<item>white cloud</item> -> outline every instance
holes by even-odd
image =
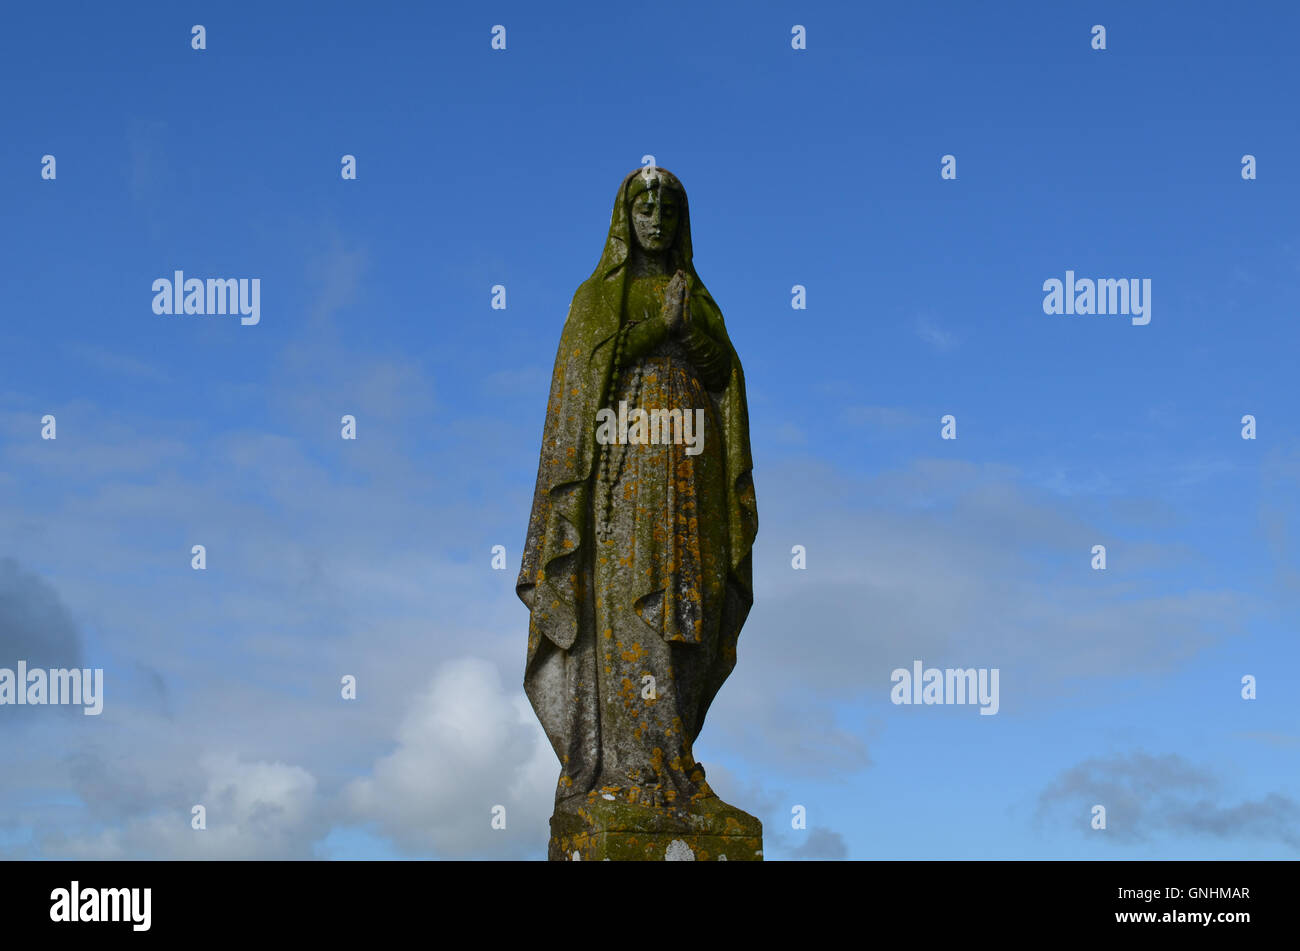
[[[266,859],[311,858],[314,843],[327,828],[316,794],[318,782],[303,768],[278,762],[249,762],[229,753],[204,755],[199,766],[208,778],[204,790],[185,806],[133,818],[90,834],[66,836],[52,833],[44,842],[47,855],[79,859]],[[192,806],[205,806],[207,829],[192,828]]]
[[[344,793],[357,818],[372,823],[402,851],[452,858],[481,855],[502,857],[542,853],[560,766],[521,691],[505,691],[495,665],[477,658],[463,658],[441,665],[424,691],[415,698],[397,733],[397,748],[376,763],[371,777],[355,780]],[[498,831],[490,826],[495,805],[506,806],[506,828]]]

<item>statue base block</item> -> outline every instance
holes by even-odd
[[[715,797],[691,803],[688,809],[648,806],[607,799],[594,793],[559,806],[550,821],[551,831],[547,858],[552,861],[655,861],[692,860],[763,861],[761,821]]]

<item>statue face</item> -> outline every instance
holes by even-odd
[[[659,252],[673,245],[679,223],[680,201],[671,189],[663,190],[652,188],[639,194],[633,202],[632,213],[632,223],[637,242],[642,249],[651,252]]]

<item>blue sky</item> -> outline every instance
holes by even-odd
[[[9,10],[0,36],[5,224],[0,421],[0,661],[105,667],[105,714],[0,707],[0,853],[17,857],[541,857],[557,765],[521,695],[527,614],[513,593],[555,348],[569,299],[599,259],[617,184],[650,153],[688,188],[696,269],[719,304],[746,371],[759,517],[753,613],[696,751],[722,796],[763,818],[769,858],[1293,858],[1299,846],[1300,437],[1294,288],[1299,278],[1296,8],[1275,2],[1230,16],[1213,4],[702,4],[444,6],[180,4]],[[1001,711],[890,704],[890,671],[919,659],[929,666],[999,668]],[[189,276],[260,278],[261,321],[153,314],[151,283],[179,268]],[[1078,277],[1151,279],[1152,320],[1043,314],[1044,280]],[[207,545],[208,571],[190,570],[190,545]],[[358,417],[357,441],[338,438],[342,413]],[[339,677],[358,676],[358,700],[339,699]],[[1092,804],[1108,805],[1108,829],[1089,829]],[[207,805],[209,829],[189,829],[192,804]],[[1107,571],[1090,570],[1092,545],[1107,545]],[[494,544],[506,545],[510,570],[490,569]],[[958,439],[939,439],[943,414],[957,417]],[[207,27],[207,50],[190,49],[191,25]],[[340,179],[342,155],[356,155],[358,179]],[[1242,155],[1257,156],[1258,180],[1241,179]],[[956,156],[957,180],[940,180],[942,155]],[[1092,25],[1107,26],[1107,50],[1090,48]],[[492,284],[507,287],[506,310],[490,309]],[[44,414],[56,415],[58,439],[39,438]],[[792,25],[807,27],[807,50],[791,50]],[[1240,698],[1245,674],[1258,677],[1258,700]],[[508,805],[507,829],[488,825],[496,803]],[[1257,417],[1258,439],[1241,439],[1242,415]],[[791,309],[792,285],[807,287],[807,310]],[[794,804],[807,807],[808,829],[789,827]],[[506,26],[507,50],[489,48],[494,24]],[[41,180],[42,155],[56,156],[57,179]],[[793,545],[807,547],[807,570],[790,568]]]

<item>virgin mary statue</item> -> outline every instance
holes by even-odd
[[[561,763],[555,814],[601,800],[614,800],[664,813],[715,814],[732,809],[714,796],[691,752],[711,702],[735,665],[737,637],[752,604],[751,551],[757,528],[743,371],[718,308],[694,270],[687,196],[676,175],[652,166],[629,173],[619,187],[602,256],[594,272],[574,294],[555,360],[535,491],[517,591],[531,612],[524,689]]]

